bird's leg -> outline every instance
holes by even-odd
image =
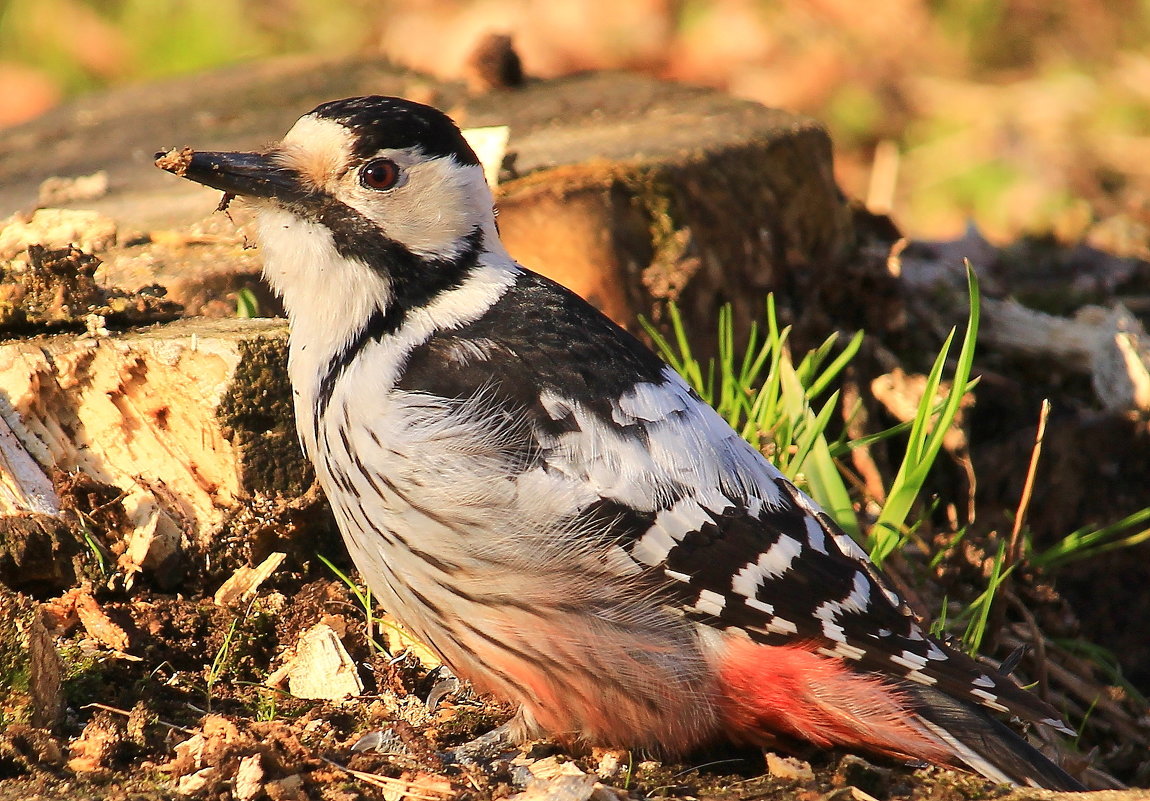
[[[499,758],[508,756],[517,750],[521,744],[540,737],[542,733],[529,714],[521,708],[510,720],[468,742],[444,752],[445,761],[461,765],[484,764]]]

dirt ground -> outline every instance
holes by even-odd
[[[372,609],[370,618],[358,588],[338,575],[354,575],[322,497],[314,490],[300,497],[254,496],[228,516],[204,548],[186,548],[162,568],[129,575],[115,567],[131,533],[121,491],[80,474],[56,471],[53,486],[80,528],[5,525],[0,573],[6,587],[32,599],[61,658],[60,713],[48,728],[30,725],[16,667],[7,665],[10,692],[0,712],[7,726],[0,735],[0,798],[217,799],[498,799],[522,793],[521,800],[631,797],[939,800],[999,797],[1008,791],[979,779],[938,769],[868,762],[849,754],[809,752],[793,763],[772,754],[720,750],[665,764],[652,755],[539,743],[471,762],[451,751],[507,720],[513,711],[469,691]],[[1068,767],[1093,766],[1127,783],[1147,781],[1145,703],[1134,689],[1071,646],[1106,630],[1100,622],[1139,601],[1125,582],[1104,583],[1083,594],[1076,580],[1086,569],[1070,575],[1066,598],[1043,572],[1022,569],[1014,576],[993,623],[992,652],[1004,656],[1022,643],[1030,648],[1019,669],[1063,708],[1077,709],[1086,723]],[[954,547],[952,524],[927,521],[942,557],[913,548],[889,562],[889,571],[922,610],[967,602],[983,589],[994,539],[974,538]],[[969,425],[999,450],[972,454],[980,475],[992,477],[979,502],[986,510],[1014,499],[1013,471],[994,479],[994,462],[1016,464],[1028,453],[1028,438],[991,437],[992,421],[1004,422],[998,405],[1020,388],[992,358],[984,367],[990,377]],[[1051,498],[1062,475],[1082,476],[1081,460],[1117,459],[1144,428],[1135,418],[1121,416],[1047,443],[1059,468],[1044,478],[1039,494]],[[319,661],[300,668],[322,686],[350,680],[349,700],[301,699],[293,669],[317,625],[332,632],[345,651],[339,664]],[[1145,500],[1141,474],[1107,472],[1101,479],[1113,512]],[[956,458],[937,480],[940,497],[961,497],[961,460]],[[1118,553],[1100,569],[1136,575],[1142,563]],[[1052,503],[1036,512],[1038,530],[1057,529]],[[68,288],[82,279],[88,262],[73,254]],[[26,335],[32,319],[15,320],[9,332]],[[1083,388],[1069,381],[1065,398],[1085,397]],[[53,326],[83,325],[48,314]],[[39,255],[49,273],[62,262]],[[251,569],[271,564],[254,580]],[[1117,642],[1131,634],[1116,626]],[[1067,521],[1082,510],[1071,505]]]
[[[0,799],[146,799],[190,796],[207,799],[496,799],[527,792],[525,799],[662,797],[733,799],[931,799],[935,801],[1001,797],[1007,790],[977,778],[932,768],[870,763],[856,756],[812,751],[797,760],[729,749],[697,754],[680,763],[666,763],[644,753],[570,747],[543,742],[472,763],[458,761],[450,751],[510,718],[512,710],[475,695],[438,669],[423,665],[413,651],[386,652],[368,643],[362,604],[318,559],[290,559],[263,584],[257,597],[240,607],[226,608],[211,601],[211,590],[234,565],[245,562],[242,531],[234,530],[234,538],[206,557],[216,567],[185,577],[179,595],[136,588],[131,595],[82,582],[80,592],[95,594],[101,615],[125,636],[120,651],[112,650],[90,621],[55,618],[64,658],[65,718],[54,732],[11,723],[0,737]],[[357,666],[365,691],[346,702],[304,700],[266,684],[269,667],[317,621],[333,627]],[[329,553],[339,568],[350,570],[326,527],[322,523],[299,530],[297,552]],[[356,742],[375,731],[375,749],[356,753]]]

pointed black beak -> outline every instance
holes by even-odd
[[[298,174],[277,164],[266,154],[241,152],[198,152],[187,149],[156,153],[155,165],[166,171],[232,195],[266,198],[288,201],[299,199],[303,194]]]

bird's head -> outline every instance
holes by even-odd
[[[260,243],[264,251],[265,273],[289,309],[326,304],[333,315],[372,313],[369,307],[425,305],[436,293],[460,284],[484,252],[500,251],[490,194],[478,159],[451,118],[436,109],[400,98],[371,96],[328,102],[301,117],[280,143],[260,152],[173,152],[157,155],[157,165],[182,177],[253,201],[260,215]]]

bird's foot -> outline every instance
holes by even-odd
[[[518,753],[518,740],[515,736],[515,719],[502,725],[459,746],[449,749],[442,753],[445,762],[461,765],[486,765],[498,759],[509,759]]]

